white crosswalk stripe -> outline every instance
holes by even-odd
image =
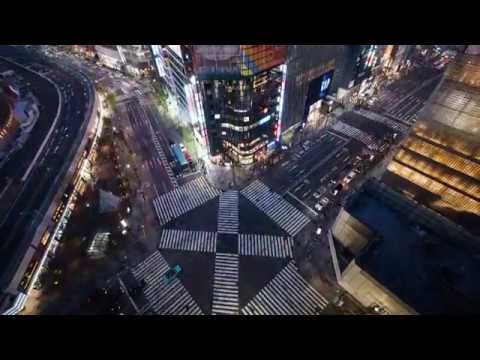
[[[286,237],[270,235],[250,234],[239,234],[239,254],[242,255],[263,256],[267,257],[292,258],[293,238],[291,237]]]
[[[374,148],[378,148],[378,144],[376,143],[374,138],[366,133],[356,128],[341,121],[337,121],[336,123],[331,126],[331,129],[341,133],[357,140],[361,142],[367,146]]]
[[[159,249],[173,249],[186,251],[207,252],[216,252],[217,233],[200,231],[169,229],[164,229],[161,234],[159,245]]]
[[[258,180],[255,180],[242,190],[241,193],[243,195],[290,235],[295,236],[310,220],[301,212],[278,194],[273,192],[263,183]]]
[[[153,200],[153,205],[161,226],[175,218],[186,213],[212,199],[220,194],[219,190],[211,186],[203,176],[201,176],[170,192],[161,195]]]
[[[384,124],[389,127],[393,130],[405,134],[409,131],[409,127],[374,112],[362,109],[359,109],[354,111],[356,113],[365,117],[366,117],[371,120],[377,122]]]
[[[177,180],[174,175],[169,162],[165,154],[158,138],[158,136],[155,132],[153,127],[150,123],[150,129],[153,143],[161,162],[167,173],[170,180],[175,188],[179,187]]]
[[[214,282],[212,308],[212,315],[234,315],[239,313],[239,292],[238,288],[239,274],[239,258],[238,254],[232,254],[216,253],[215,260]]]
[[[138,126],[144,126],[148,128],[150,132],[155,149],[160,159],[161,163],[165,169],[167,173],[170,180],[175,188],[178,187],[178,183],[169,164],[168,160],[161,146],[158,136],[154,130],[154,129],[144,107],[136,101],[133,101],[126,104],[127,108],[128,115],[133,127]]]
[[[167,284],[162,277],[169,268],[168,264],[159,251],[157,251],[135,267],[131,271],[136,280],[140,281],[144,280],[147,284],[143,291],[148,304],[141,309],[141,313],[151,310],[155,313],[161,315],[200,315],[202,312],[198,305],[188,292],[179,279],[177,278]]]
[[[228,191],[220,194],[219,200],[218,223],[218,232],[221,233],[237,234],[239,229],[239,212],[238,208],[239,204],[239,198],[238,191]]]
[[[298,271],[291,260],[288,265],[279,273],[241,310],[241,314],[246,315],[314,315],[322,310],[328,305],[328,301],[311,286],[298,272]]]

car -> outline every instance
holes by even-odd
[[[321,235],[322,231],[321,227],[318,227],[316,230],[316,235],[319,236]]]
[[[317,211],[321,211],[324,207],[322,204],[318,203],[316,203],[314,207]]]
[[[335,196],[343,189],[343,185],[340,183],[332,190],[332,194]]]
[[[317,199],[321,197],[321,194],[317,192],[314,192],[313,195],[314,198]]]
[[[320,201],[320,204],[324,206],[329,205],[327,204],[331,201],[326,197],[323,197]]]
[[[166,284],[168,284],[176,278],[183,270],[180,265],[175,265],[175,266],[167,271],[163,276],[163,278]]]

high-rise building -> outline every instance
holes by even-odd
[[[72,45],[72,51],[75,53],[82,55],[87,58],[94,58],[96,54],[95,49],[95,45]]]
[[[148,75],[154,70],[153,62],[149,48],[145,45],[95,45],[95,51],[101,63],[110,68],[115,70],[122,71],[130,75],[137,77]]]
[[[383,54],[381,55],[382,65],[386,72],[396,73],[406,66],[407,61],[414,52],[415,48],[415,45],[386,45],[384,48]]]
[[[306,121],[309,115],[319,105],[329,92],[332,79],[335,70],[338,46],[334,45],[289,45],[288,54],[288,58],[286,64],[286,72],[285,95],[283,106],[282,119],[282,132],[286,131]]]
[[[111,69],[118,70],[122,70],[123,63],[121,55],[118,49],[117,45],[95,45],[95,51],[98,57],[100,62],[105,66]]]
[[[153,70],[153,63],[150,51],[148,45],[117,45],[118,51],[122,61],[123,65],[123,70],[128,74],[136,77],[147,76],[151,74]]]
[[[469,47],[466,53],[460,54],[449,67],[444,78],[424,109],[410,135],[405,141],[389,166],[383,180],[394,188],[421,203],[439,212],[473,232],[480,235],[480,80],[480,57],[474,47]]]
[[[151,45],[152,52],[155,60],[158,76],[163,79],[167,88],[169,96],[169,102],[172,112],[182,120],[189,122],[190,117],[186,86],[190,85],[187,75],[187,70],[185,67],[189,60],[189,56],[188,48],[184,45]]]
[[[351,95],[361,93],[372,81],[375,69],[380,65],[380,53],[383,48],[378,45],[339,45],[338,50],[336,64],[330,92],[337,95],[338,100]]]
[[[190,85],[187,90],[194,123],[208,150],[209,155],[213,157],[224,156],[239,164],[250,164],[262,157],[275,146],[281,131],[280,121],[285,81],[285,63],[287,55],[287,46],[283,45],[195,45],[185,47],[191,54],[191,63],[185,58]]]

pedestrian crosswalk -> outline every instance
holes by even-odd
[[[178,278],[167,284],[164,280],[163,276],[170,267],[158,250],[150,256],[131,270],[132,274],[138,282],[144,281],[146,285],[143,292],[148,302],[140,311],[142,314],[148,311],[152,311],[157,314],[162,315],[201,315],[202,311]]]
[[[292,258],[293,238],[291,237],[286,237],[270,235],[252,234],[239,234],[239,255],[267,256],[266,257]]]
[[[237,234],[239,229],[239,196],[238,191],[227,191],[220,194],[219,200],[218,223],[218,232],[220,233]]]
[[[234,315],[239,313],[239,291],[238,287],[239,275],[239,258],[238,254],[216,253],[215,260],[212,311],[212,315]]]
[[[366,110],[362,109],[359,109],[354,111],[354,112],[367,118],[373,121],[381,123],[386,125],[393,130],[405,134],[409,131],[409,127],[386,117],[371,111]]]
[[[160,158],[156,157],[152,157],[151,159],[148,159],[143,162],[145,166],[151,169],[156,168],[162,165]]]
[[[331,128],[331,129],[341,133],[357,140],[361,142],[367,146],[373,149],[379,148],[373,137],[362,131],[356,128],[341,121],[337,121]]]
[[[158,136],[155,132],[152,125],[150,123],[150,130],[152,138],[153,143],[162,164],[167,173],[168,176],[175,189],[179,186],[177,180],[174,175],[168,160],[163,150],[159,140]]]
[[[328,301],[311,286],[298,272],[298,271],[291,260],[288,265],[279,273],[241,310],[241,314],[246,315],[314,315],[320,313],[328,305]]]
[[[295,236],[310,220],[301,212],[278,194],[272,191],[265,184],[258,180],[255,180],[242,190],[241,193],[243,195],[269,217],[278,225],[290,235]]]
[[[206,252],[216,252],[217,233],[211,232],[170,229],[164,229],[161,234],[159,245],[159,249],[171,249],[187,251]]]
[[[157,134],[156,133],[148,116],[146,110],[141,102],[137,101],[131,101],[126,104],[127,111],[128,115],[133,127],[144,127],[149,129],[154,147],[158,155],[158,157],[168,176],[174,188],[179,187],[177,180],[174,175],[168,160],[164,152]]]
[[[184,214],[193,209],[201,205],[219,195],[220,191],[210,185],[205,178],[206,177],[201,176],[174,190],[158,197],[153,200],[153,205],[161,226],[165,224],[177,217]]]

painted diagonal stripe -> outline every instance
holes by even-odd
[[[286,237],[270,235],[256,234],[239,234],[239,254],[242,255],[259,256],[283,258],[292,258],[293,237]]]
[[[328,305],[328,301],[301,276],[292,261],[279,273],[240,311],[244,315],[314,315],[318,313]]]
[[[239,296],[238,292],[239,270],[239,255],[233,254],[216,253],[215,261],[214,282],[212,308],[212,315],[235,315],[239,313]]]
[[[219,190],[211,186],[203,176],[202,176],[170,192],[161,195],[153,200],[153,206],[161,226],[176,218],[188,212],[212,199],[220,194]]]
[[[274,221],[278,225],[290,235],[294,236],[302,230],[310,221],[304,214],[283,198],[278,194],[270,190],[269,187],[258,180],[255,180],[242,190],[241,194],[245,196],[251,203],[257,207]]]
[[[204,252],[214,252],[216,248],[217,237],[217,233],[211,232],[194,231],[186,230],[168,229],[164,229],[161,234],[159,245],[159,249],[171,249],[187,251]]]
[[[239,227],[239,198],[238,191],[228,191],[220,194],[219,200],[218,223],[218,232],[220,233],[237,234]]]
[[[138,282],[144,281],[146,284],[142,291],[148,303],[141,309],[141,312],[152,311],[157,314],[162,315],[198,315],[203,314],[198,305],[181,282],[179,278],[175,278],[174,280],[167,284],[164,280],[163,276],[170,267],[158,250],[146,259],[131,269],[131,273]]]

